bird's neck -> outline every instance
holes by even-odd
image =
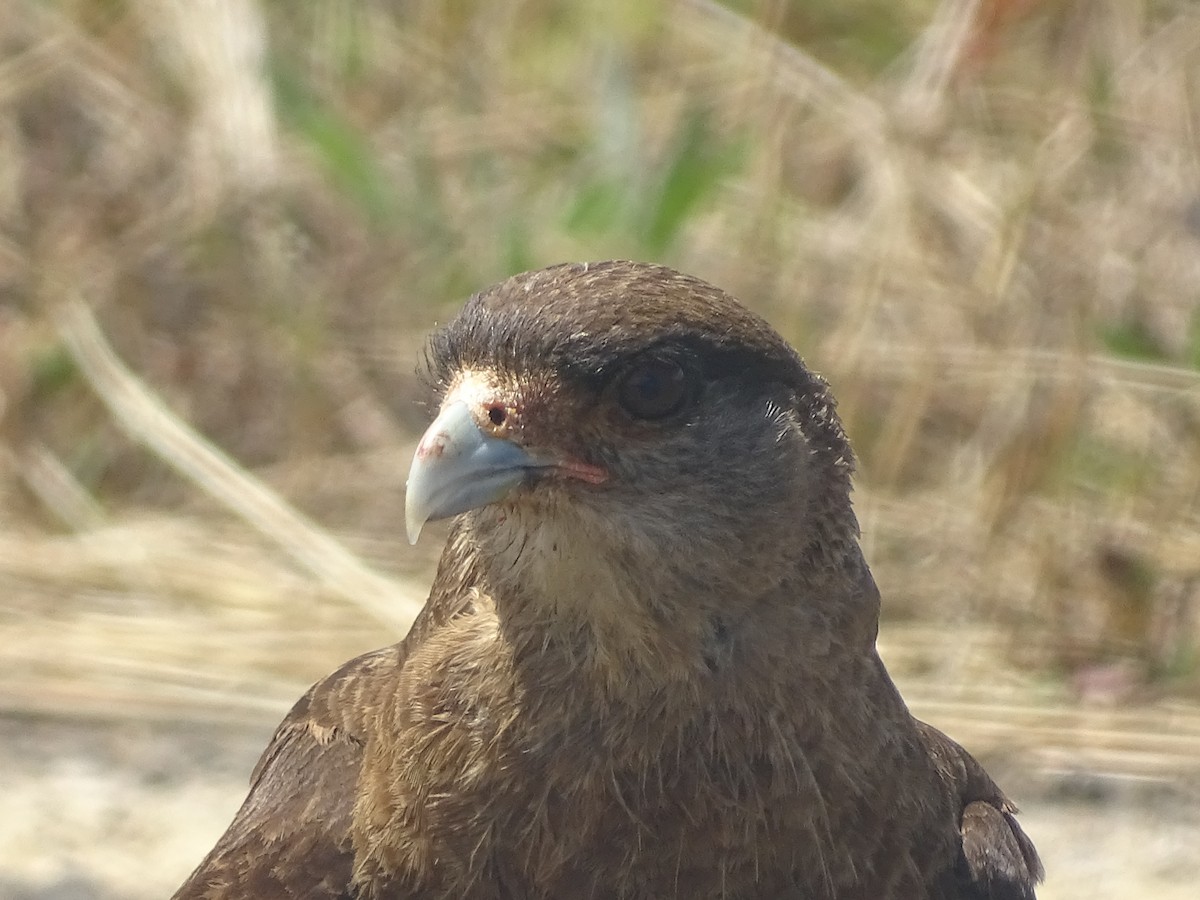
[[[572,539],[560,531],[534,526],[511,532],[493,525],[482,530],[469,524],[451,537],[451,551],[471,556],[472,588],[496,610],[498,637],[510,647],[517,662],[524,661],[535,670],[562,673],[576,686],[587,684],[600,694],[633,696],[677,692],[685,702],[694,702],[696,691],[733,677],[750,662],[773,669],[777,678],[800,684],[828,678],[825,661],[830,655],[873,656],[878,616],[878,593],[855,542],[837,567],[824,560],[817,575],[811,570],[812,562],[797,561],[795,568],[749,586],[689,578],[687,569],[628,558],[632,550],[616,541]]]
[[[654,689],[690,682],[698,673],[714,628],[704,599],[691,597],[696,605],[682,609],[675,590],[667,590],[658,578],[632,578],[628,569],[601,548],[562,544],[543,544],[535,534],[523,543],[519,560],[508,554],[493,555],[480,570],[480,589],[494,604],[502,639],[512,646],[518,660],[557,658],[566,665],[556,669],[607,694]]]

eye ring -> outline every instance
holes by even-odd
[[[633,418],[645,421],[661,421],[679,413],[692,399],[693,391],[689,374],[678,361],[670,358],[653,356],[637,360],[621,373],[616,384],[616,399],[623,410]]]

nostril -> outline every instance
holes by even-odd
[[[504,407],[499,405],[495,405],[488,408],[488,418],[493,425],[498,427],[504,424],[506,420],[506,411]]]

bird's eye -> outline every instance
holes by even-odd
[[[689,400],[689,385],[687,375],[680,363],[669,359],[656,358],[642,360],[633,365],[621,375],[617,385],[617,398],[620,405],[627,413],[635,418],[649,421],[664,419],[680,411]]]

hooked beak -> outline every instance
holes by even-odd
[[[512,441],[485,434],[475,421],[467,404],[462,401],[454,401],[445,406],[420,439],[408,477],[406,497],[406,530],[410,543],[415,544],[426,522],[448,517],[498,501],[524,481],[528,472],[554,464],[536,458]]]
[[[605,482],[610,475],[605,468],[560,454],[533,452],[509,438],[489,434],[474,417],[469,402],[453,398],[443,408],[421,438],[408,476],[406,498],[406,530],[410,543],[415,544],[426,521],[446,518],[496,502],[525,482],[534,473],[549,473],[595,485]]]

